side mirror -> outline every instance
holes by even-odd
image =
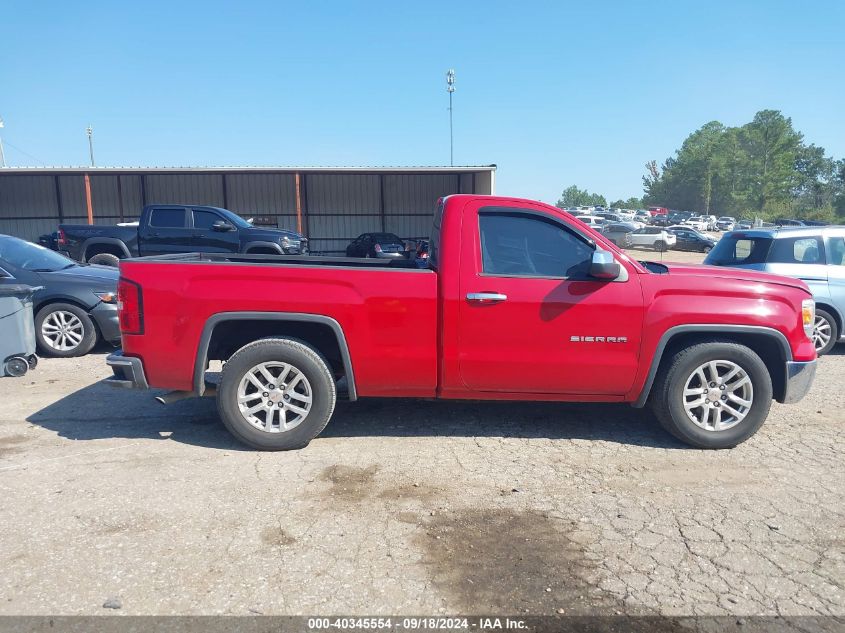
[[[234,230],[234,226],[228,222],[224,220],[218,220],[213,223],[211,227],[213,231],[222,232],[226,232]]]
[[[621,271],[620,266],[611,253],[603,250],[596,250],[593,254],[589,272],[590,276],[598,279],[607,280],[611,280],[615,279],[619,276]]]

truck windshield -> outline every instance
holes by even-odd
[[[217,209],[224,217],[237,227],[243,229],[252,227],[252,225],[242,218],[236,214],[228,210],[224,209]]]
[[[726,236],[719,241],[707,258],[705,263],[715,265],[761,264],[765,263],[772,241],[770,237],[751,236],[740,234]]]
[[[35,244],[11,237],[2,237],[0,241],[0,259],[12,266],[34,272],[52,272],[72,267],[76,265],[73,261],[56,252]]]

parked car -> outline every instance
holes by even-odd
[[[708,220],[703,216],[691,216],[685,220],[681,221],[681,225],[689,227],[697,231],[704,231],[708,230]]]
[[[651,218],[650,225],[660,227],[667,227],[675,224],[672,218],[665,215],[656,215]]]
[[[398,258],[407,257],[406,246],[403,240],[399,237],[391,233],[378,232],[376,233],[365,233],[360,235],[346,247],[346,257],[372,258]]]
[[[683,225],[669,226],[666,230],[676,236],[676,243],[673,248],[677,250],[701,252],[708,253],[712,250],[716,243],[712,238],[704,235],[688,226]]]
[[[645,225],[652,223],[653,218],[648,212],[643,210],[638,210],[634,215],[634,220],[642,223]]]
[[[616,222],[609,223],[602,227],[602,234],[609,240],[616,245],[622,248],[629,248],[632,244],[632,239],[631,234],[638,228],[629,223]]]
[[[122,226],[107,226],[80,224],[59,224],[59,250],[79,262],[117,266],[121,259],[140,256],[177,254],[195,252],[294,255],[308,254],[307,240],[297,232],[254,226],[233,212],[222,208],[187,205],[148,205],[144,209],[138,222]]]
[[[734,229],[751,229],[754,225],[754,221],[752,220],[742,218],[736,221]]]
[[[596,211],[593,215],[604,219],[606,223],[613,223],[624,222],[623,218],[617,214],[609,212],[601,211]]]
[[[436,206],[429,270],[396,268],[391,260],[299,260],[295,266],[281,259],[257,259],[242,255],[195,255],[123,261],[119,286],[123,351],[108,356],[114,386],[173,390],[157,397],[162,403],[205,394],[208,362],[225,361],[216,389],[217,411],[232,435],[250,446],[267,451],[303,448],[329,424],[340,391],[341,397],[411,397],[477,400],[627,402],[639,407],[649,402],[659,422],[679,439],[697,448],[731,448],[752,436],[766,419],[773,399],[787,404],[801,399],[811,387],[817,358],[811,339],[815,303],[803,281],[759,272],[637,262],[596,232],[556,208],[536,201],[474,195],[449,195]]]
[[[655,217],[660,216],[669,216],[669,209],[664,207],[652,206],[648,208],[648,213]]]
[[[701,216],[706,220],[707,225],[706,231],[717,231],[718,218],[714,215],[705,215]]]
[[[658,251],[663,252],[675,245],[677,239],[675,235],[658,227],[650,226],[645,226],[630,233],[631,241],[631,246],[653,248]]]
[[[805,222],[795,219],[778,218],[773,221],[774,225],[778,227],[798,227],[805,226]]]
[[[736,222],[735,218],[728,216],[722,216],[717,220],[717,224],[716,228],[721,231],[730,231],[734,230]]]
[[[784,227],[780,229],[754,229],[732,232],[725,235],[704,261],[710,265],[752,269],[800,279],[807,283],[816,301],[815,323],[812,335],[815,347],[819,356],[828,353],[836,343],[845,339],[845,226],[831,227]]]
[[[606,224],[606,220],[602,217],[598,216],[586,215],[579,215],[574,217],[581,222],[598,230],[600,230],[603,225]]]
[[[62,357],[80,356],[86,354],[101,340],[117,345],[120,340],[116,293],[119,274],[116,268],[90,265],[81,265],[56,252],[30,242],[6,235],[0,235],[0,284],[15,283],[42,288],[33,295],[33,309],[35,317],[35,331],[39,352],[43,355]]]

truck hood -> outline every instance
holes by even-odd
[[[243,231],[251,238],[261,238],[275,241],[286,236],[292,240],[299,241],[303,239],[303,236],[297,232],[288,230],[259,227],[252,227]]]
[[[688,264],[676,264],[664,263],[669,273],[674,276],[684,275],[702,277],[736,280],[760,283],[772,284],[801,289],[809,293],[806,283],[798,279],[745,269],[716,266]]]

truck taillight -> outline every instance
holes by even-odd
[[[141,287],[136,283],[120,277],[118,284],[118,308],[120,328],[122,334],[128,334],[132,335],[143,334],[143,304]]]
[[[64,230],[60,229],[58,231],[57,245],[62,246],[66,245],[66,238]]]

